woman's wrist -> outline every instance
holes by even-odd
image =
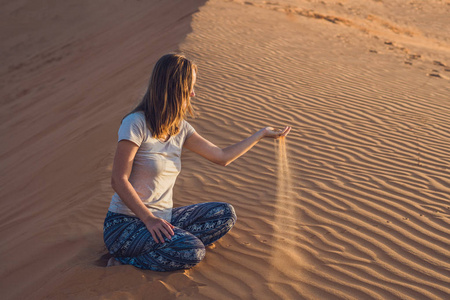
[[[141,219],[144,224],[147,225],[156,219],[158,218],[155,216],[149,211],[149,214],[147,215],[142,219]]]
[[[257,132],[255,134],[258,140],[260,140],[264,138],[266,134],[266,128],[263,128],[261,129]]]

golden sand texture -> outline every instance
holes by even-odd
[[[1,191],[2,199],[0,291],[5,299],[146,299],[150,295],[160,299],[446,299],[450,293],[450,30],[448,1],[323,0],[241,1],[218,0],[202,1],[66,1],[46,7],[34,1],[12,1],[0,4],[2,44],[0,69],[1,99]],[[194,102],[197,116],[189,121],[199,133],[219,146],[227,146],[266,126],[292,126],[283,156],[282,146],[263,139],[248,153],[225,168],[213,164],[188,151],[183,152],[183,169],[174,188],[176,206],[208,201],[227,201],[235,207],[239,219],[231,232],[208,249],[205,260],[191,270],[168,273],[145,272],[130,266],[105,267],[107,259],[102,239],[102,223],[111,198],[110,173],[120,120],[144,92],[154,61],[161,55],[177,48],[196,61],[199,69]]]
[[[225,169],[218,168],[186,152],[184,166],[175,193],[183,204],[203,198],[206,192],[211,198],[229,201],[235,206],[238,216],[236,227],[208,253],[204,264],[192,270],[189,276],[205,285],[198,293],[208,299],[442,299],[449,295],[450,219],[449,94],[448,68],[450,57],[448,50],[450,33],[445,15],[450,10],[446,4],[436,1],[425,6],[393,1],[289,1],[274,2],[254,1],[209,1],[192,20],[193,31],[180,47],[199,64],[196,106],[198,117],[190,122],[199,132],[221,146],[244,137],[258,127],[290,125],[293,129],[287,138],[289,145],[289,164],[292,181],[292,198],[280,205],[277,187],[277,156],[270,141],[262,141],[249,153]],[[349,20],[352,24],[305,16],[280,9],[286,7]],[[418,34],[398,33],[376,22],[374,15]],[[437,32],[435,22],[440,22],[442,30]],[[432,72],[442,77],[429,76]]]

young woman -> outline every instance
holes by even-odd
[[[200,262],[205,255],[205,248],[226,234],[236,222],[236,213],[229,203],[215,202],[200,203],[182,207],[173,208],[172,197],[173,186],[181,168],[180,156],[183,147],[188,149],[215,163],[225,166],[248,151],[261,139],[266,137],[275,138],[286,136],[290,130],[290,126],[278,131],[270,127],[263,128],[251,136],[229,147],[221,149],[198,134],[192,126],[184,119],[188,113],[192,115],[192,109],[190,98],[195,96],[194,88],[197,66],[180,54],[168,54],[159,59],[153,70],[147,91],[139,105],[123,119],[118,134],[118,143],[112,170],[112,187],[116,193],[112,198],[104,224],[104,241],[112,257],[107,265],[129,264],[139,268],[157,271],[168,271],[189,268]]]

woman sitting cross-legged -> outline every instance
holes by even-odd
[[[244,140],[223,149],[219,148],[198,134],[185,118],[188,113],[192,115],[191,98],[195,96],[194,87],[196,80],[197,66],[181,55],[169,54],[159,59],[153,70],[147,91],[139,105],[131,112],[123,118],[118,134],[118,142],[112,170],[112,186],[115,192],[110,204],[104,223],[104,241],[112,257],[107,265],[129,264],[139,268],[157,271],[168,271],[189,268],[199,263],[205,257],[205,248],[226,234],[236,222],[236,215],[232,206],[224,202],[208,202],[173,208],[172,195],[173,186],[181,168],[180,156],[183,147],[192,151],[215,163],[225,166],[248,151],[261,139],[266,137],[277,138],[286,136],[290,130],[290,126],[278,131],[270,127],[263,128]]]

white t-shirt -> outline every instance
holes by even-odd
[[[172,197],[173,193],[172,190],[177,177],[181,170],[181,153],[184,141],[196,131],[187,121],[183,120],[181,124],[180,132],[176,135],[170,137],[168,141],[164,142],[152,137],[151,133],[146,124],[144,112],[136,112],[129,115],[124,118],[118,132],[118,141],[124,140],[128,140],[139,146],[139,148],[134,159],[132,169],[129,180],[144,204],[155,216],[171,222],[173,204]],[[109,209],[109,211],[133,216],[135,215],[125,204],[120,198],[116,192],[112,198]]]

